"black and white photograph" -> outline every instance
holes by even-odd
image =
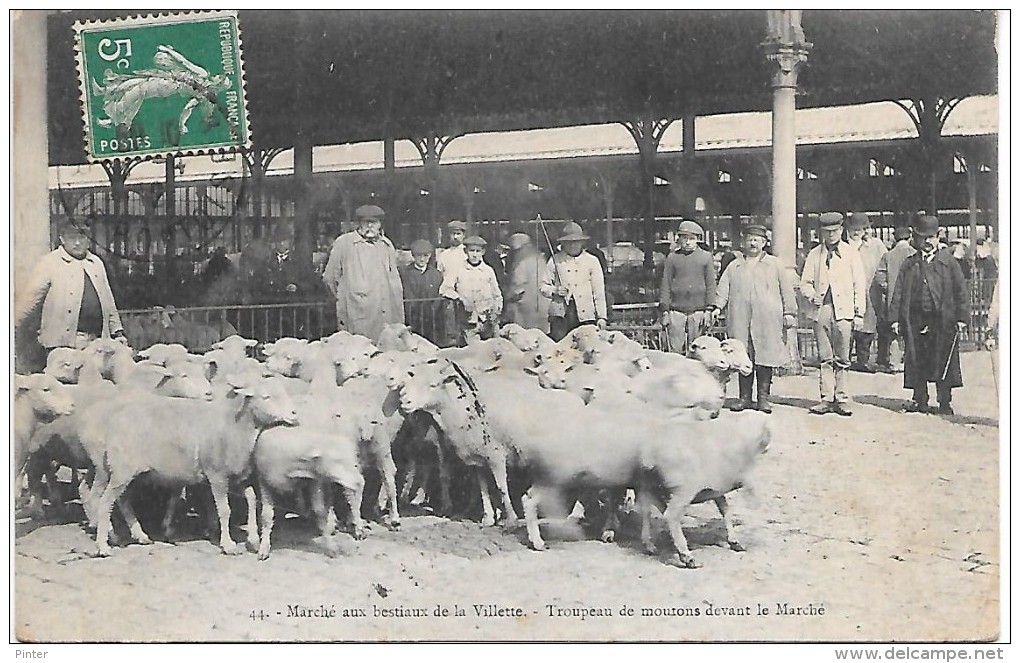
[[[958,9],[622,9],[128,10],[10,10],[11,333],[10,658],[62,658],[82,643],[756,643],[744,656],[778,644],[816,659],[1002,659],[1009,628],[1009,11]]]

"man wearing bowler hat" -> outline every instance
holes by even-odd
[[[851,333],[862,328],[867,304],[867,278],[858,253],[846,242],[842,241],[843,215],[837,212],[822,213],[819,222],[821,243],[810,251],[806,257],[801,280],[802,293],[816,309],[814,315],[814,327],[820,362],[820,390],[821,402],[808,410],[813,414],[835,413],[844,416],[851,416],[845,373],[850,364]]]
[[[604,277],[599,260],[585,250],[585,242],[589,239],[576,222],[567,222],[559,239],[561,249],[547,263],[540,287],[540,294],[551,300],[549,308],[550,336],[557,342],[575,328],[585,324],[595,324],[600,329],[606,329],[607,317]]]
[[[356,209],[357,228],[338,237],[333,246],[322,279],[335,298],[338,329],[365,336],[375,341],[386,324],[404,322],[403,291],[398,269],[395,249],[389,239],[382,235],[381,226],[385,211],[375,205],[364,205]]]
[[[906,409],[912,412],[929,412],[927,383],[935,381],[940,414],[952,414],[952,388],[963,386],[959,355],[960,336],[966,329],[970,315],[968,294],[961,268],[948,249],[938,247],[939,219],[934,216],[924,216],[914,224],[911,242],[916,252],[904,261],[889,307],[894,332],[902,335],[905,344],[904,363],[904,387],[913,391],[911,400]]]
[[[757,409],[767,414],[772,412],[770,397],[774,369],[787,363],[789,355],[785,342],[785,330],[796,325],[797,304],[792,278],[781,261],[764,250],[767,240],[767,229],[760,225],[748,225],[744,231],[745,258],[734,261],[722,274],[710,312],[709,324],[713,323],[718,310],[727,307],[727,336],[740,341],[745,345],[753,364],[753,374],[747,375],[739,374],[739,401],[731,408],[737,412],[752,406],[752,390],[757,382]]]
[[[894,371],[890,357],[891,344],[896,335],[891,331],[894,320],[890,315],[889,304],[895,291],[899,274],[905,260],[916,252],[910,242],[911,234],[910,228],[905,226],[897,226],[894,231],[895,245],[881,257],[872,283],[871,300],[876,307],[878,344],[877,351],[877,362],[879,370],[889,373]]]

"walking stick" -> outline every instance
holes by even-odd
[[[995,363],[994,348],[988,348],[989,355],[991,366],[992,366],[993,384],[995,388],[997,397],[997,399],[999,395],[996,366]]]
[[[564,283],[559,271],[557,263],[555,259],[555,252],[546,228],[540,214],[537,214],[537,220],[541,227],[545,239],[550,252],[550,259],[554,268],[554,278],[557,288],[563,285]],[[566,300],[554,293],[554,297],[560,297],[563,301],[563,315],[566,315]],[[550,309],[550,317],[555,317]]]
[[[951,345],[946,364],[942,373],[941,378],[944,381],[946,378],[952,360],[953,352],[957,345],[959,337],[959,329],[957,328],[954,334],[953,341]]]

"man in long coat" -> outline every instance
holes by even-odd
[[[506,305],[504,314],[507,320],[527,328],[538,329],[548,334],[549,330],[548,312],[550,300],[541,295],[539,288],[545,268],[545,258],[535,246],[530,237],[524,233],[515,233],[508,238],[508,244],[512,253],[508,262],[508,281],[505,296]]]
[[[381,234],[381,223],[385,212],[375,204],[358,207],[355,213],[358,221],[358,229],[340,235],[334,243],[322,277],[326,285],[335,298],[338,329],[365,336],[375,341],[386,324],[404,322],[403,294],[395,250],[390,240]]]
[[[895,333],[902,334],[905,343],[904,366],[904,388],[913,390],[912,401],[907,407],[907,411],[928,412],[928,382],[935,382],[940,414],[953,414],[951,403],[953,388],[963,386],[959,355],[959,336],[966,329],[970,314],[968,294],[961,268],[948,249],[939,247],[937,237],[939,222],[936,216],[925,216],[916,223],[913,229],[912,244],[917,252],[906,259],[890,301],[890,312]]]
[[[881,257],[872,283],[871,294],[871,302],[874,306],[877,317],[877,333],[878,337],[877,360],[879,370],[888,373],[895,372],[891,362],[891,343],[895,336],[891,324],[896,321],[889,311],[889,304],[895,291],[899,274],[905,260],[917,251],[910,245],[911,231],[909,227],[899,226],[894,231],[895,246]]]
[[[717,289],[712,316],[719,310],[727,307],[727,335],[744,343],[754,366],[754,374],[747,376],[739,375],[739,402],[731,408],[737,411],[751,407],[754,384],[757,379],[757,410],[771,414],[770,393],[774,369],[788,363],[789,355],[785,342],[785,330],[796,325],[797,304],[792,278],[780,260],[763,252],[767,240],[766,229],[762,226],[752,225],[745,228],[745,258],[734,261],[723,273]]]

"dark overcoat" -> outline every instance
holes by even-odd
[[[912,302],[921,295],[921,288],[925,287],[922,274],[923,256],[919,251],[905,260],[890,302],[890,319],[900,323],[900,331],[904,341],[904,387],[910,389],[923,386],[928,382],[940,381],[945,370],[946,387],[959,387],[963,385],[959,356],[959,340],[956,336],[956,322],[970,323],[970,303],[965,281],[961,268],[948,249],[938,249],[928,268],[928,283],[938,316],[936,326],[927,333],[934,334],[933,341],[934,353],[922,357],[918,349],[922,326],[912,315]]]

